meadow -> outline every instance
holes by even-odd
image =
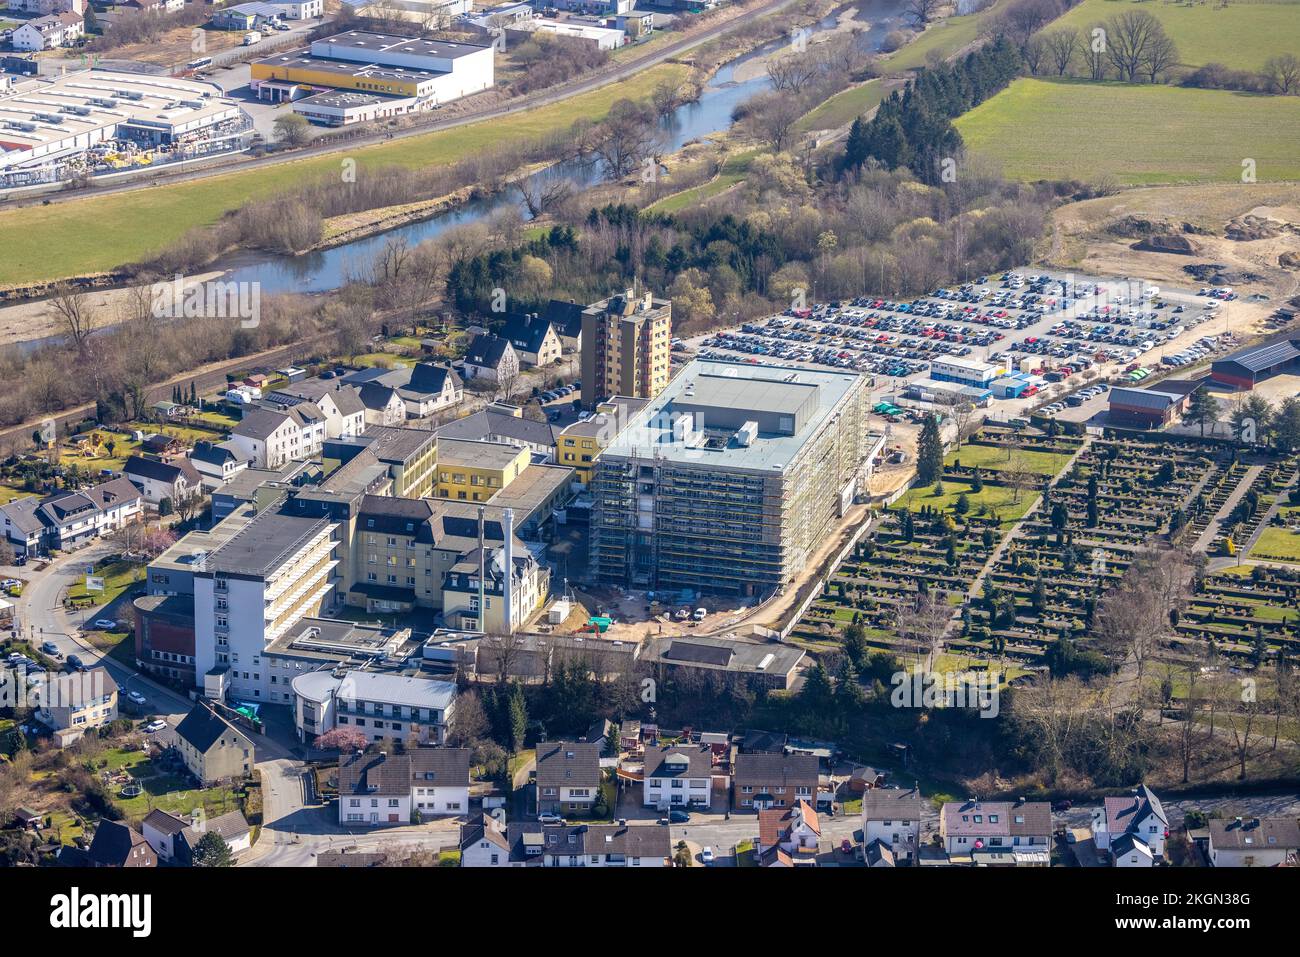
[[[1281,97],[1173,87],[1059,80],[1021,79],[954,122],[969,151],[987,155],[1000,164],[1006,176],[1025,180],[1056,179],[1096,180],[1108,176],[1128,185],[1203,182],[1242,182],[1244,160],[1251,159],[1258,182],[1300,179],[1300,97]]]
[[[1181,63],[1193,67],[1215,62],[1237,69],[1259,70],[1271,56],[1300,51],[1300,0],[1274,0],[1270,2],[1234,2],[1222,8],[1208,2],[1197,3],[1139,0],[1084,0],[1065,14],[1047,29],[1068,26],[1084,30],[1129,10],[1142,10],[1157,18],[1178,47]]]
[[[291,159],[260,169],[212,176],[193,181],[0,212],[0,233],[23,236],[23,243],[12,245],[0,262],[0,286],[19,285],[111,270],[124,264],[144,259],[176,242],[189,228],[216,223],[223,215],[246,202],[288,191],[313,177],[339,172],[342,159],[356,160],[359,169],[392,165],[415,167],[447,164],[501,144],[532,138],[570,126],[579,119],[601,120],[615,100],[648,97],[661,82],[685,79],[686,66],[662,63],[626,80],[543,107],[372,146],[299,160]]]

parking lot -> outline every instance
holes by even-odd
[[[1234,345],[1219,319],[1223,303],[1237,298],[1230,290],[1163,289],[1140,280],[1097,278],[1046,272],[1032,275],[1010,272],[908,300],[864,296],[848,302],[820,303],[684,342],[703,357],[738,359],[756,365],[787,364],[849,369],[873,376],[872,399],[913,411],[942,408],[943,400],[918,401],[911,386],[930,379],[934,363],[954,359],[993,364],[1018,381],[1008,393],[995,392],[987,404],[989,418],[1003,419],[1051,405],[1053,413],[1104,403],[1105,377],[1122,384],[1139,383],[1161,368],[1198,364]]]

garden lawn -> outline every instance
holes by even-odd
[[[1271,56],[1300,51],[1300,2],[1293,0],[1254,3],[1240,2],[1221,7],[1207,2],[1196,4],[1160,2],[1156,3],[1133,0],[1084,0],[1046,29],[1070,26],[1084,31],[1128,11],[1144,11],[1157,18],[1178,48],[1180,63],[1191,66],[1200,66],[1214,61],[1232,68],[1258,71]]]
[[[917,487],[910,490],[899,500],[898,505],[915,511],[926,505],[943,510],[951,510],[962,493],[966,493],[970,502],[969,516],[977,515],[980,505],[985,505],[999,516],[1003,529],[1008,528],[1023,516],[1039,497],[1035,492],[1021,491],[1019,502],[1014,502],[1014,490],[986,483],[981,493],[971,492],[969,483],[944,480],[944,495],[936,496],[932,486]]]
[[[1126,184],[1155,184],[1185,182],[1241,182],[1244,159],[1254,160],[1258,182],[1300,179],[1300,98],[1159,86],[1023,78],[955,121],[969,151],[993,158],[1009,177],[1027,180],[1054,179],[1096,180],[1108,176]]]
[[[175,243],[190,227],[213,224],[225,213],[246,202],[292,190],[314,177],[338,175],[343,158],[356,160],[361,171],[391,165],[414,167],[448,164],[495,147],[564,129],[579,119],[600,120],[618,99],[648,97],[661,82],[685,79],[687,66],[667,63],[647,69],[626,80],[552,104],[505,117],[497,117],[450,129],[301,160],[291,159],[260,169],[207,177],[193,181],[0,212],[0,234],[23,236],[0,261],[0,286],[24,284],[109,270],[147,257]]]
[[[972,467],[994,471],[1006,468],[1016,460],[1022,461],[1027,469],[1038,475],[1051,476],[1059,472],[1070,458],[1070,453],[1012,449],[1010,462],[1006,450],[988,445],[967,444],[945,456],[945,465],[952,465],[959,462],[963,467]]]
[[[135,582],[143,580],[144,566],[118,559],[96,562],[95,569],[96,576],[103,577],[105,586],[103,592],[90,592],[86,590],[84,575],[73,585],[68,588],[67,595],[68,599],[83,599],[88,597],[94,600],[96,605],[111,603]]]
[[[1263,529],[1258,539],[1247,554],[1251,558],[1296,563],[1300,563],[1300,531],[1294,531],[1282,526],[1277,526],[1270,524]],[[1300,515],[1300,506],[1280,509],[1279,514],[1295,516]]]

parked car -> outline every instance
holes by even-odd
[[[669,821],[672,823],[686,823],[690,821],[690,816],[688,812],[681,810],[675,809],[669,812]]]
[[[66,663],[67,667],[71,670],[80,672],[87,670],[86,666],[77,654],[71,654],[67,656]]]
[[[166,722],[161,719],[155,719],[144,726],[142,730],[146,733],[155,733],[164,729],[167,727]]]
[[[51,655],[57,655],[59,650],[53,641],[48,640],[41,643],[40,649],[44,654]]]
[[[696,621],[703,621],[707,615],[707,611],[704,607],[699,607],[694,610],[692,617]]]
[[[545,824],[549,823],[556,824],[564,824],[565,822],[563,817],[557,813],[553,812],[543,812],[538,814],[538,822]]]
[[[701,862],[706,865],[711,865],[714,863],[715,857],[713,849],[711,846],[703,846],[701,853]]]
[[[94,628],[102,630],[112,630],[117,628],[118,624],[115,620],[102,618],[96,620],[92,623]]]
[[[144,695],[137,691],[132,690],[126,695],[127,699],[138,706],[142,706],[146,704],[147,700]]]

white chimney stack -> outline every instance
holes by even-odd
[[[503,553],[504,576],[503,595],[503,631],[507,634],[513,634],[514,628],[512,612],[513,567],[513,512],[512,508],[505,508],[503,514],[503,532],[504,536]]]

